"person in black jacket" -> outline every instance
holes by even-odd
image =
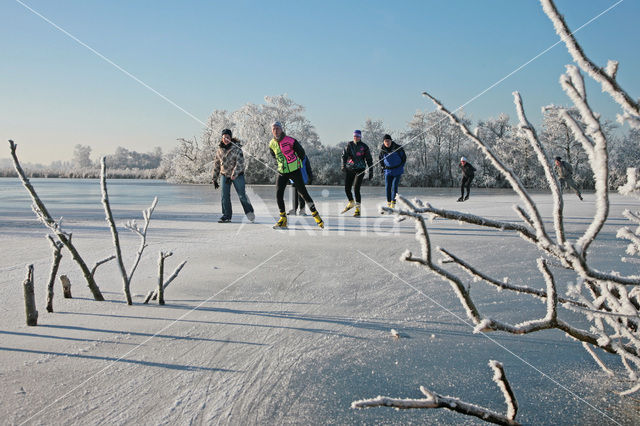
[[[461,183],[461,197],[456,201],[460,202],[465,201],[469,198],[471,182],[473,180],[476,169],[472,164],[468,162],[466,158],[462,156],[459,165],[463,175]],[[466,197],[465,194],[465,187],[466,189]]]
[[[360,189],[367,167],[369,170],[369,181],[373,176],[373,162],[369,147],[365,143],[361,141],[361,130],[355,130],[353,134],[353,142],[349,142],[345,148],[342,155],[342,163],[341,170],[345,172],[345,192],[348,199],[348,203],[341,213],[344,213],[355,206],[354,216],[359,217],[361,212],[361,198]],[[352,192],[352,187],[354,187],[355,197],[355,204]]]

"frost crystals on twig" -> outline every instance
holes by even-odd
[[[46,208],[44,204],[38,196],[22,168],[17,157],[16,151],[17,145],[11,140],[9,140],[11,154],[15,170],[18,174],[24,186],[32,198],[33,204],[32,209],[38,218],[65,246],[71,254],[74,260],[80,268],[89,288],[92,293],[95,300],[104,302],[104,298],[91,273],[87,265],[71,241],[71,235],[62,231],[60,222],[53,219]]]
[[[398,409],[416,409],[445,408],[455,412],[477,417],[485,421],[502,425],[515,425],[520,424],[514,420],[518,409],[518,405],[501,363],[491,360],[488,365],[494,370],[493,379],[503,393],[507,407],[507,415],[497,413],[489,409],[469,403],[453,397],[443,396],[428,390],[422,386],[419,388],[426,397],[421,399],[407,399],[379,396],[375,398],[356,401],[352,402],[351,408],[367,408],[384,406],[391,407]]]

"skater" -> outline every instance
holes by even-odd
[[[560,189],[562,192],[565,182],[567,187],[574,189],[578,197],[582,202],[583,198],[572,176],[573,172],[572,166],[568,163],[562,160],[561,156],[557,156],[555,159],[555,164],[556,172],[558,176],[560,184]]]
[[[460,160],[459,166],[461,170],[463,175],[461,183],[461,195],[459,199],[456,200],[459,202],[465,201],[469,198],[470,192],[470,188],[476,169],[472,164],[467,161],[466,157],[462,156]],[[466,197],[465,194],[465,187],[466,189]]]
[[[298,141],[291,137],[287,136],[283,130],[280,122],[276,121],[272,124],[272,130],[273,138],[269,144],[270,152],[277,162],[278,174],[276,180],[276,196],[280,217],[274,228],[287,228],[287,217],[284,200],[284,192],[288,182],[292,181],[297,191],[308,205],[314,219],[320,228],[324,228],[324,223],[315,207],[313,200],[308,193],[304,183],[301,170],[302,162],[300,159],[305,157],[304,150]]]
[[[252,223],[255,219],[254,210],[245,191],[245,181],[244,172],[245,166],[242,148],[239,140],[233,138],[231,129],[224,129],[222,132],[222,138],[214,156],[213,165],[212,179],[215,189],[219,189],[218,176],[222,174],[222,194],[221,199],[223,216],[217,221],[220,223],[227,223],[231,221],[232,215],[232,206],[230,196],[230,190],[232,183],[234,187],[247,217]]]
[[[390,208],[395,208],[396,200],[396,195],[398,191],[399,182],[404,171],[404,166],[406,162],[406,154],[403,148],[392,140],[391,135],[385,134],[383,140],[380,150],[379,158],[385,183],[387,206]]]
[[[306,216],[305,207],[306,203],[300,194],[295,190],[295,186],[293,186],[294,193],[293,200],[293,208],[287,213],[290,215],[295,215]],[[303,180],[305,186],[312,184],[313,178],[313,174],[308,156],[305,156],[302,161],[301,174],[302,172]],[[290,180],[290,183],[293,184],[293,181]]]
[[[373,163],[369,147],[360,139],[362,135],[360,130],[353,131],[353,142],[349,142],[345,148],[342,155],[342,164],[341,169],[345,173],[345,192],[348,199],[348,203],[341,213],[345,213],[355,206],[355,210],[353,216],[359,217],[361,213],[361,196],[360,189],[367,167],[369,170],[369,181],[373,176],[373,171],[372,167]],[[352,187],[354,188],[355,196],[355,204],[352,192]]]

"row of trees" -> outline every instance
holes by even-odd
[[[121,147],[117,147],[114,154],[106,156],[106,162],[109,166],[108,177],[119,178],[164,179],[167,171],[163,167],[163,153],[161,148],[157,147],[152,151],[145,153],[140,153]],[[77,144],[74,148],[73,156],[70,161],[55,161],[48,165],[32,164],[25,166],[25,172],[31,177],[54,177],[77,178],[97,178],[100,174],[100,162],[91,160],[92,148],[88,145]],[[0,163],[0,177],[13,177],[17,174],[8,160],[5,164]]]
[[[178,146],[163,158],[162,169],[167,171],[167,176],[172,182],[205,183],[210,181],[213,156],[223,128],[230,128],[242,142],[247,164],[246,177],[249,184],[272,183],[275,173],[274,164],[267,147],[267,141],[271,139],[270,124],[276,120],[281,122],[286,133],[298,139],[305,149],[313,167],[315,184],[335,185],[344,182],[340,169],[341,153],[348,140],[332,146],[323,145],[314,127],[304,115],[305,108],[285,95],[265,97],[265,103],[261,105],[249,103],[235,111],[216,110],[211,115],[201,136],[190,139],[180,138]],[[367,120],[361,127],[364,141],[369,144],[375,159],[385,133],[391,133],[396,141],[404,146],[408,158],[403,181],[403,185],[436,187],[457,185],[459,181],[458,161],[461,156],[467,156],[477,169],[475,184],[482,187],[508,187],[503,176],[441,111],[417,111],[409,121],[405,130],[392,133],[381,120]],[[505,161],[507,166],[517,171],[526,187],[540,189],[549,187],[542,168],[538,163],[526,139],[522,137],[508,115],[502,114],[497,117],[479,121],[474,131]],[[594,180],[588,164],[585,150],[559,115],[560,107],[548,106],[544,111],[540,137],[545,149],[554,156],[561,156],[573,166],[576,181],[584,188],[594,188]],[[624,182],[627,167],[634,166],[640,156],[639,150],[640,132],[634,128],[621,135],[615,122],[604,121],[603,128],[611,145],[610,166],[610,186],[615,187]],[[580,116],[575,108],[567,108],[568,113],[580,123]],[[471,120],[462,115],[460,118],[467,128],[472,126]],[[374,184],[381,183],[380,173],[375,173]]]

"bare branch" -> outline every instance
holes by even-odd
[[[116,256],[121,275],[123,282],[123,290],[128,305],[132,305],[132,299],[130,291],[129,280],[124,264],[121,251],[119,236],[111,210],[108,196],[106,180],[106,157],[101,157],[101,178],[102,200],[107,222],[111,231],[113,243],[115,248]]]
[[[534,228],[538,239],[545,246],[552,245],[544,227],[542,219],[537,207],[517,175],[503,163],[491,149],[481,140],[472,133],[454,114],[447,110],[441,102],[426,92],[422,94],[431,99],[438,109],[448,116],[452,123],[458,126],[463,133],[476,144],[493,165],[507,180],[515,191],[523,201],[528,211],[529,216],[534,224]]]
[[[60,242],[62,242],[71,254],[74,260],[80,268],[90,290],[95,300],[104,302],[104,298],[92,275],[88,267],[71,241],[71,236],[64,233],[57,222],[51,217],[44,204],[38,196],[19,163],[16,153],[17,145],[11,140],[9,140],[11,155],[15,169],[19,176],[24,186],[30,195],[34,205],[34,211],[39,219],[54,233]]]
[[[514,393],[506,376],[502,363],[494,360],[490,360],[489,365],[494,371],[493,381],[497,384],[499,388],[502,392],[507,406],[507,419],[514,420],[517,414],[518,408],[518,404]]]
[[[595,65],[585,54],[568,27],[562,16],[558,11],[552,0],[540,0],[545,13],[552,22],[557,33],[565,44],[573,59],[584,72],[589,74],[595,81],[601,84],[603,91],[607,92],[626,112],[625,118],[633,128],[640,128],[640,104],[636,102],[620,87],[615,79],[615,73],[617,70],[617,65],[608,64],[605,71]]]
[[[506,416],[495,412],[489,409],[454,398],[440,395],[436,393],[432,392],[421,386],[420,389],[426,398],[416,399],[408,399],[379,396],[375,398],[355,401],[351,402],[351,408],[368,408],[384,406],[399,409],[418,409],[445,408],[466,415],[477,417],[487,422],[503,425],[518,425],[519,423],[514,420],[517,413],[517,402],[502,368],[501,364],[493,360],[489,364],[494,371],[494,380],[498,385],[503,393],[508,407],[508,412]]]
[[[556,238],[560,246],[565,245],[565,239],[563,221],[563,209],[564,207],[562,195],[557,177],[552,171],[551,162],[546,153],[538,137],[534,127],[531,125],[526,116],[519,92],[513,92],[514,101],[519,119],[519,127],[525,134],[530,144],[536,153],[539,162],[542,166],[552,193],[554,204],[553,213]],[[531,223],[533,219],[529,218],[527,222]]]
[[[114,255],[112,255],[95,263],[91,270],[92,277],[95,273],[98,267],[116,258],[116,256]]]
[[[61,250],[63,246],[64,246],[62,242],[54,239],[51,235],[47,235],[47,238],[50,242],[52,249],[52,262],[49,276],[49,280],[47,286],[47,302],[46,309],[49,313],[53,312],[53,306],[54,288],[55,280],[59,266],[62,257]]]

